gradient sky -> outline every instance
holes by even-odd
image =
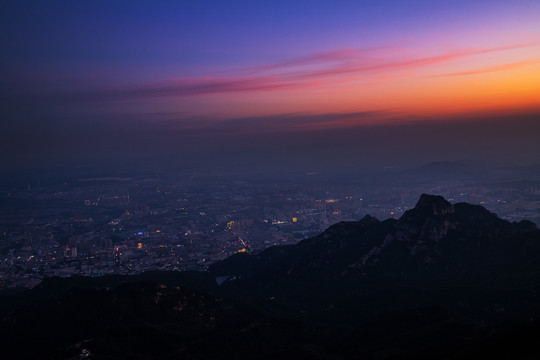
[[[407,1],[391,0],[369,1],[93,1],[0,1],[0,96],[2,100],[0,137],[3,167],[49,165],[63,162],[160,156],[205,163],[229,161],[252,163],[279,162],[285,156],[293,167],[296,162],[316,166],[319,159],[332,163],[339,159],[345,165],[413,165],[428,161],[469,159],[511,162],[540,162],[540,0],[497,1]]]

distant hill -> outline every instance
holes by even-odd
[[[131,277],[49,279],[30,291],[1,297],[0,353],[12,358],[38,358],[149,359],[281,358],[302,359],[455,359],[486,357],[495,358],[540,358],[540,350],[536,345],[540,330],[540,229],[529,220],[511,224],[482,207],[465,203],[451,204],[442,197],[423,194],[414,208],[404,213],[401,218],[380,221],[368,215],[359,221],[338,223],[319,235],[290,246],[273,247],[256,254],[238,254],[213,265],[204,273],[153,272]]]

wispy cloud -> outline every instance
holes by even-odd
[[[217,132],[221,134],[228,133],[240,134],[243,133],[265,133],[263,132],[275,133],[317,130],[344,128],[353,127],[367,124],[380,123],[397,117],[399,113],[387,111],[363,111],[361,112],[353,112],[343,113],[337,112],[318,114],[286,114],[267,116],[239,118],[207,123],[207,125],[195,130],[200,130],[206,133]],[[184,126],[181,121],[179,130],[183,130]]]
[[[272,91],[288,89],[297,87],[301,84],[296,83],[286,82],[275,76],[273,77],[264,77],[205,79],[184,79],[120,88],[90,91],[71,94],[68,98],[71,100],[87,101],[112,101],[125,100],[154,97],[181,97],[213,94],[218,93],[249,92]]]
[[[343,83],[343,75],[354,80],[393,75],[396,71],[411,73],[411,70],[444,63],[467,57],[523,48],[533,45],[528,43],[482,49],[462,49],[439,55],[424,56],[400,54],[398,59],[395,54],[378,57],[374,56],[375,50],[365,50],[343,49],[315,54],[261,67],[254,73],[254,69],[247,69],[244,76],[240,71],[239,76],[224,78],[180,79],[132,86],[73,93],[66,97],[72,101],[117,101],[161,97],[181,97],[210,95],[220,93],[249,93],[303,89]],[[443,76],[470,75],[474,73],[498,71],[536,63],[531,61],[522,62],[468,72],[438,75]]]
[[[344,48],[346,49],[341,49],[317,53],[280,62],[260,66],[250,69],[255,72],[280,69],[301,66],[306,66],[323,63],[325,64],[339,62],[355,60],[356,61],[363,58],[367,58],[371,57],[373,52],[381,48],[356,49],[350,48]]]
[[[534,65],[540,64],[540,59],[535,61],[530,61],[518,62],[489,67],[460,72],[449,73],[434,75],[429,77],[445,77],[462,76],[466,76],[503,71],[511,70]]]
[[[531,43],[525,43],[493,48],[483,49],[474,48],[457,50],[453,52],[434,56],[412,56],[407,58],[395,59],[376,58],[366,59],[362,59],[358,61],[353,61],[341,62],[340,64],[323,67],[317,70],[311,70],[287,74],[289,77],[306,78],[333,76],[352,73],[382,73],[400,70],[404,70],[423,67],[447,62],[470,56],[487,54],[497,52],[522,48],[531,46]]]

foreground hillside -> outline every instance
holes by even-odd
[[[320,235],[291,246],[270,248],[258,254],[240,254],[215,264],[203,273],[148,273],[132,277],[111,276],[100,278],[47,279],[37,288],[18,294],[0,296],[0,354],[2,358],[91,359],[275,359],[383,359],[426,358],[457,359],[489,356],[493,358],[540,358],[540,351],[535,344],[540,334],[540,231],[532,222],[509,223],[481,207],[463,203],[452,205],[439,196],[422,195],[415,208],[408,211],[399,219],[378,220],[368,216],[359,221],[338,223]]]

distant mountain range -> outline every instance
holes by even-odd
[[[238,254],[212,265],[205,273],[152,272],[131,277],[113,276],[98,278],[47,279],[37,287],[22,293],[0,296],[1,340],[0,354],[10,358],[91,359],[214,359],[225,358],[262,359],[279,358],[302,359],[456,359],[486,357],[497,358],[540,358],[540,350],[536,345],[540,331],[540,229],[532,222],[509,223],[482,207],[465,203],[451,204],[440,196],[422,195],[414,208],[405,212],[401,218],[380,221],[368,215],[359,221],[338,223],[319,235],[294,245],[273,247],[256,254]]]

